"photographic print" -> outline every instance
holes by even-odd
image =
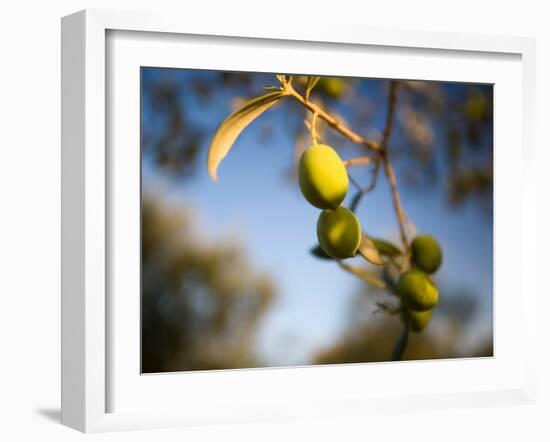
[[[146,373],[485,357],[493,357],[493,85],[487,84],[222,71],[142,67],[141,80],[141,368]]]

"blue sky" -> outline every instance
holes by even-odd
[[[307,251],[316,243],[316,224],[319,210],[309,205],[302,197],[296,182],[289,181],[286,174],[293,157],[293,132],[285,129],[280,113],[285,109],[277,105],[245,130],[219,169],[219,183],[213,183],[208,176],[206,166],[208,138],[204,140],[195,177],[190,180],[182,181],[165,176],[145,156],[143,162],[143,189],[161,186],[171,204],[194,208],[197,212],[203,234],[211,239],[235,236],[239,238],[256,270],[266,271],[275,279],[278,290],[277,298],[262,323],[257,345],[259,352],[269,364],[307,363],[312,353],[336,341],[345,328],[350,305],[357,292],[358,280],[340,269],[333,263],[313,258]],[[474,329],[483,334],[492,329],[492,252],[493,248],[492,223],[475,204],[469,203],[456,210],[446,206],[444,188],[420,191],[400,186],[404,208],[420,232],[430,233],[439,240],[444,251],[444,263],[436,278],[449,293],[462,289],[474,289],[480,303]],[[364,198],[357,213],[363,229],[373,235],[398,240],[398,230],[387,183],[381,174],[376,190]],[[231,110],[231,101],[238,93],[229,89],[216,94],[215,105],[202,106],[191,94],[182,96],[190,121],[211,133]],[[212,74],[207,72],[150,68],[142,71],[142,86],[144,90],[160,78],[179,83],[203,74],[205,78]],[[375,105],[386,96],[379,82],[364,80],[359,88]],[[273,135],[266,140],[260,137],[261,120],[272,122]],[[382,131],[385,111],[375,112],[371,124]],[[147,125],[153,112],[146,101],[142,101],[142,121]],[[450,95],[463,93],[459,85],[449,85],[445,88]],[[271,76],[262,75],[257,78],[257,84],[269,84]],[[358,168],[351,172],[359,177],[367,170]],[[351,150],[341,149],[341,157],[351,156]],[[346,102],[337,110],[345,116]]]

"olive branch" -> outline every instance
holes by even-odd
[[[411,244],[408,238],[416,235],[416,229],[404,210],[398,190],[396,176],[390,158],[388,145],[393,131],[399,87],[399,83],[396,79],[389,82],[386,121],[380,142],[367,139],[350,128],[322,107],[310,99],[311,93],[318,83],[321,77],[308,76],[305,93],[301,94],[294,88],[292,76],[276,75],[279,85],[266,87],[270,92],[248,102],[225,119],[214,134],[208,155],[208,171],[213,181],[217,181],[217,168],[243,130],[260,115],[284,98],[292,98],[311,114],[311,120],[305,119],[304,121],[310,132],[313,145],[317,144],[320,137],[317,128],[317,120],[323,120],[331,129],[364,148],[365,152],[359,157],[341,162],[347,168],[373,164],[371,182],[363,188],[347,171],[349,179],[356,189],[356,194],[352,197],[349,209],[355,212],[362,198],[376,187],[379,175],[382,169],[389,184],[393,206],[399,230],[403,250],[387,241],[369,237],[362,232],[358,253],[372,264],[385,267],[384,278],[380,278],[365,268],[348,264],[339,259],[328,256],[321,246],[313,248],[312,253],[321,258],[335,259],[339,267],[375,287],[386,289],[389,293],[398,297],[399,307],[389,306],[382,303],[378,304],[380,311],[393,315],[401,315],[403,330],[392,352],[392,360],[401,360],[407,347],[409,330],[414,322],[397,287],[398,283],[389,275],[392,268],[401,275],[408,270],[412,256]],[[420,314],[429,321],[431,310]]]

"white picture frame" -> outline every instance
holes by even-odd
[[[195,407],[114,408],[110,398],[115,387],[112,380],[122,358],[131,358],[116,352],[114,325],[122,320],[109,297],[113,284],[111,243],[117,226],[110,224],[110,214],[118,200],[112,193],[110,169],[118,167],[109,152],[109,144],[116,136],[116,131],[106,129],[113,113],[109,106],[109,81],[114,80],[108,68],[119,52],[110,50],[108,34],[139,33],[143,46],[148,38],[178,40],[190,36],[211,36],[252,41],[284,42],[285,46],[306,42],[318,46],[338,44],[338,48],[374,48],[381,53],[397,47],[402,51],[427,50],[435,59],[446,54],[468,54],[482,62],[493,54],[514,58],[517,69],[513,82],[519,78],[521,91],[511,91],[519,102],[519,109],[507,109],[522,124],[511,130],[521,147],[515,154],[521,158],[522,185],[515,190],[523,209],[509,222],[521,232],[512,249],[519,258],[519,271],[511,285],[521,293],[517,308],[523,342],[534,342],[536,307],[534,265],[527,266],[525,256],[535,256],[535,187],[533,175],[528,173],[533,166],[534,148],[532,137],[535,89],[535,47],[532,38],[500,37],[332,26],[328,27],[212,20],[193,17],[172,17],[122,12],[87,10],[63,18],[62,25],[62,376],[62,423],[85,432],[296,418],[365,414],[382,409],[389,412],[418,408],[448,408],[532,402],[536,392],[534,350],[527,345],[517,354],[514,346],[498,366],[498,355],[484,367],[477,361],[451,361],[440,365],[431,373],[421,361],[402,364],[368,364],[376,373],[404,370],[411,376],[420,376],[422,372],[447,377],[423,394],[413,390],[399,394],[393,391],[371,395],[360,391],[352,395],[343,383],[326,394],[313,394],[315,383],[362,375],[365,364],[325,367],[314,372],[307,368],[260,370],[249,376],[245,370],[216,373],[216,385],[234,384],[242,389],[261,388],[266,383],[288,382],[305,386],[300,396],[281,396],[265,402],[254,396],[222,402],[218,409],[208,398]],[[496,366],[503,377],[492,376],[499,381],[484,388],[481,381],[476,385],[473,379],[484,370],[487,376]],[[150,392],[175,387],[177,377],[162,376],[162,381],[142,388]],[[197,373],[188,385],[199,385],[203,390],[214,377],[207,373]],[[459,391],[446,389],[453,375],[460,372],[466,374]],[[502,310],[500,339],[508,339],[512,334],[505,322],[508,310]],[[127,394],[138,386],[118,376],[121,394]],[[496,171],[502,187],[507,185],[501,174],[515,164],[503,161]],[[506,289],[495,278],[495,298],[499,289],[504,301]],[[495,253],[504,248],[495,236]],[[140,373],[133,370],[129,377],[141,381]],[[506,113],[495,103],[496,116]],[[201,390],[197,387],[191,394],[197,398]],[[136,401],[135,397],[128,396],[127,402]]]

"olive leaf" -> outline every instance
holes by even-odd
[[[379,254],[391,257],[402,255],[402,251],[394,244],[388,241],[381,239],[371,237],[370,239],[377,250],[378,250]]]
[[[358,266],[354,266],[338,261],[338,264],[344,269],[354,274],[366,282],[376,287],[381,288],[386,288],[386,283],[381,279],[366,269]]]
[[[376,248],[374,244],[366,235],[362,234],[360,245],[358,251],[358,253],[362,255],[366,260],[373,264],[378,265],[385,265],[385,263],[381,257],[379,252],[377,248]]]
[[[316,245],[318,246],[315,246],[310,249],[310,253],[318,258],[327,260],[331,260],[334,259],[327,254],[326,254],[320,245]]]
[[[307,101],[309,101],[309,97],[311,92],[315,86],[316,86],[319,81],[321,77],[315,76],[309,76],[308,79],[305,96]]]
[[[208,172],[213,182],[217,181],[217,170],[220,163],[225,157],[242,131],[253,121],[268,109],[279,101],[285,94],[283,91],[278,90],[255,98],[248,102],[231,114],[223,121],[214,134],[208,153]]]

